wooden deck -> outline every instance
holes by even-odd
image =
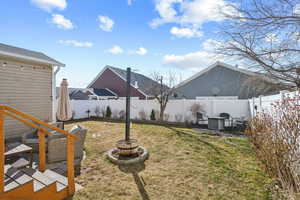
[[[62,200],[72,196],[75,192],[76,187],[80,189],[79,185],[76,185],[74,179],[74,139],[78,139],[76,136],[66,131],[46,123],[30,115],[9,106],[4,105],[0,105],[0,200]],[[4,121],[5,117],[10,117],[38,130],[39,142],[38,169],[33,169],[32,166],[26,168],[18,169],[19,165],[10,165],[5,163],[5,158],[8,154],[5,150],[5,138]],[[61,175],[46,168],[46,155],[45,134],[52,134],[46,128],[59,132],[67,136],[67,177]],[[15,149],[17,153],[21,149]],[[14,150],[10,153],[14,154]],[[22,160],[20,163],[24,163]]]

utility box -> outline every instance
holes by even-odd
[[[225,124],[225,118],[221,117],[211,117],[209,118],[208,119],[208,129],[222,131],[220,130],[224,130]]]

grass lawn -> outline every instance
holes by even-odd
[[[247,199],[259,200],[270,199],[270,195],[267,188],[271,180],[265,174],[259,167],[259,164],[251,150],[249,142],[244,138],[237,138],[213,136],[205,134],[200,134],[191,129],[169,127],[150,125],[133,124],[132,131],[132,138],[138,139],[139,143],[149,149],[150,153],[150,158],[146,162],[146,169],[138,174],[142,177],[146,184],[144,188],[138,187],[137,181],[132,174],[122,172],[119,168],[108,161],[105,155],[106,151],[114,147],[116,141],[124,138],[124,124],[118,123],[98,122],[90,121],[78,123],[89,129],[85,145],[87,157],[82,164],[82,173],[76,180],[86,188],[76,193],[73,200],[93,200],[104,199],[121,200],[142,199],[139,191],[144,190],[143,196],[153,200],[222,199],[238,200]],[[70,127],[74,124],[70,124],[66,127]]]

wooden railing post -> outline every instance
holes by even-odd
[[[69,135],[67,137],[67,169],[68,181],[69,195],[73,195],[75,192],[75,185],[74,164],[74,138]]]
[[[41,129],[40,128],[38,132],[39,140],[39,171],[44,172],[46,169],[46,147],[45,134],[43,130]]]
[[[5,157],[4,152],[5,154],[5,139],[4,122],[4,111],[3,107],[0,106],[0,193],[4,192],[4,173]]]

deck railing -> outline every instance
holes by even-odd
[[[14,108],[6,105],[0,105],[0,193],[4,192],[4,185],[5,177],[4,173],[5,159],[4,152],[5,154],[5,137],[4,120],[6,116],[8,116],[14,119],[22,122],[27,125],[37,129],[39,138],[39,170],[43,173],[46,169],[46,142],[45,138],[46,134],[53,134],[46,129],[47,128],[53,130],[66,135],[67,139],[67,169],[68,187],[68,191],[70,195],[75,194],[74,167],[74,139],[79,139],[79,137],[68,132],[64,130],[48,124],[32,116]]]

